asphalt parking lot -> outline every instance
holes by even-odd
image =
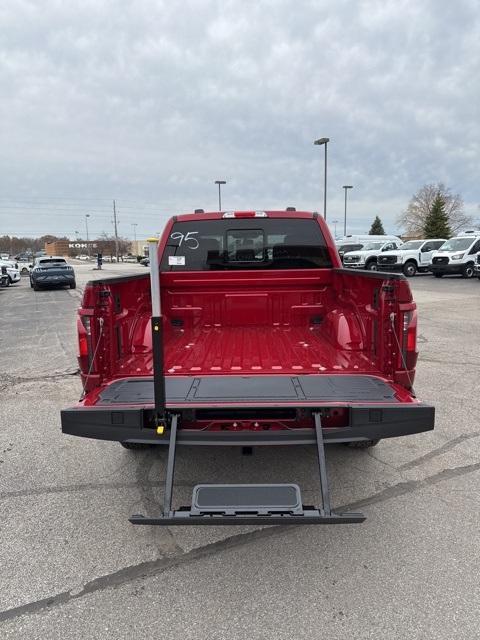
[[[59,409],[76,402],[81,392],[76,369],[75,313],[83,283],[92,276],[142,271],[138,265],[106,265],[103,273],[91,272],[91,265],[77,265],[78,290],[32,291],[24,277],[21,284],[0,292],[0,638],[157,638],[206,639],[379,638],[480,638],[480,532],[480,435],[478,403],[480,392],[480,281],[422,276],[410,280],[419,309],[419,361],[416,383],[417,396],[437,407],[435,432],[381,442],[376,448],[364,451],[333,445],[326,450],[334,505],[365,511],[367,519],[363,525],[250,528],[231,527],[135,528],[126,519],[133,513],[159,513],[165,456],[163,451],[126,451],[120,445],[61,435]],[[307,504],[316,500],[317,469],[313,447],[261,448],[248,458],[235,449],[180,448],[176,470],[178,502],[188,500],[192,485],[202,481],[225,482],[234,475],[239,481],[300,482]]]

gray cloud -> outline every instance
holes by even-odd
[[[0,232],[60,230],[72,234],[88,205],[94,234],[109,226],[109,198],[118,197],[123,216],[121,230],[127,236],[136,217],[145,236],[169,214],[198,207],[216,208],[215,178],[227,178],[223,204],[229,208],[272,208],[290,205],[321,210],[323,154],[311,144],[316,137],[329,135],[329,210],[332,217],[343,217],[343,183],[354,184],[349,206],[352,231],[364,231],[377,213],[393,232],[395,217],[418,187],[427,182],[442,181],[463,195],[471,212],[477,215],[480,124],[478,69],[480,54],[480,26],[478,4],[473,0],[455,2],[410,0],[349,2],[291,1],[199,1],[74,2],[13,0],[0,6],[0,113],[2,148],[0,167],[3,186],[0,203]],[[19,214],[11,220],[11,204]]]

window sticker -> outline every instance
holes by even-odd
[[[169,266],[185,266],[185,256],[169,256],[168,258],[168,262]]]

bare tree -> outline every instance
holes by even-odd
[[[412,198],[406,210],[399,215],[397,219],[397,224],[405,229],[409,234],[416,235],[423,235],[426,219],[431,210],[433,203],[438,196],[442,197],[448,219],[449,225],[453,233],[457,232],[463,228],[472,224],[472,218],[464,212],[464,205],[463,200],[459,194],[452,194],[450,189],[446,187],[443,183],[424,185]]]

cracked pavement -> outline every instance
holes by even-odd
[[[130,452],[113,443],[90,441],[60,434],[59,409],[76,402],[81,389],[76,366],[75,312],[80,291],[32,291],[26,281],[0,292],[0,637],[5,638],[209,638],[374,638],[480,638],[479,522],[480,440],[477,405],[480,394],[480,282],[422,276],[411,280],[419,310],[421,352],[415,388],[420,398],[437,406],[436,431],[382,442],[374,450],[360,451],[332,445],[326,451],[334,505],[363,510],[368,518],[363,525],[284,527],[194,527],[176,528],[134,527],[126,520],[133,512],[158,513],[162,497],[165,451]],[[234,448],[179,448],[176,471],[175,504],[189,502],[192,484],[230,480],[269,482],[298,481],[307,504],[318,500],[315,452],[310,447],[261,448],[245,458]],[[91,265],[76,266],[78,284],[95,275],[139,272],[136,265],[109,265],[102,274],[91,271]]]

